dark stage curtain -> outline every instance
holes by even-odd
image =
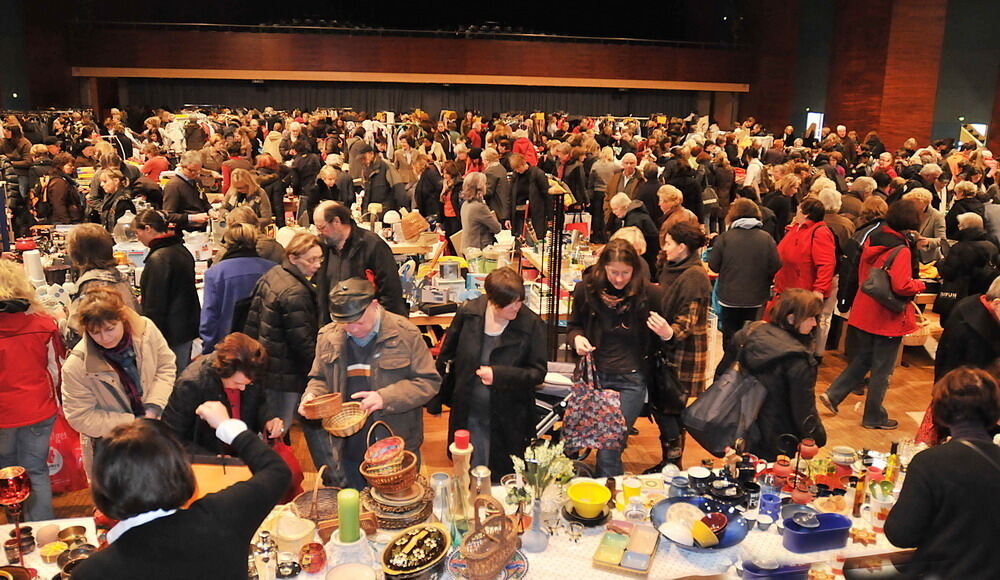
[[[371,111],[385,110],[404,112],[418,107],[435,116],[440,109],[462,111],[470,108],[485,113],[516,111],[563,111],[575,115],[624,115],[646,116],[652,113],[685,116],[695,108],[696,93],[688,91],[662,91],[509,86],[461,85],[452,86],[412,84],[267,81],[261,84],[244,81],[190,79],[123,79],[127,84],[128,105],[143,107],[177,107],[186,103],[262,108],[269,105],[281,109],[332,107]]]

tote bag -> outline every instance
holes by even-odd
[[[567,402],[567,408],[563,422],[562,437],[566,448],[571,450],[587,448],[596,449],[622,449],[627,435],[627,429],[625,419],[620,407],[620,394],[616,391],[602,389],[598,382],[593,360],[589,354],[580,359],[575,372],[571,394]]]

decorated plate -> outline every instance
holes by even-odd
[[[665,522],[667,510],[675,503],[686,503],[692,505],[705,513],[718,512],[727,516],[728,522],[717,544],[711,547],[705,548],[680,543],[672,539],[661,532],[670,541],[682,549],[695,552],[710,553],[736,545],[742,542],[749,532],[749,527],[746,521],[739,511],[734,507],[715,500],[699,496],[693,497],[677,497],[665,499],[653,506],[650,514],[650,518],[654,526],[659,530],[661,525]]]
[[[529,565],[526,557],[519,549],[510,561],[500,574],[497,575],[495,580],[518,580],[526,577]],[[447,568],[450,574],[456,579],[465,578],[466,562],[460,550],[456,549],[449,556],[447,562]]]

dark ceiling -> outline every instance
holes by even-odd
[[[96,21],[154,22],[262,25],[349,26],[426,31],[465,31],[472,25],[475,31],[640,39],[689,42],[730,43],[741,41],[742,15],[745,11],[746,0],[660,0],[648,3],[636,2],[624,5],[612,3],[524,2],[474,0],[454,3],[433,2],[397,4],[357,0],[353,2],[302,0],[255,2],[231,0],[212,0],[197,2],[178,0],[153,3],[117,0],[78,0],[72,15],[77,20]]]

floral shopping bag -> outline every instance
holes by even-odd
[[[623,449],[627,435],[627,429],[625,419],[620,407],[620,394],[616,391],[602,389],[598,382],[592,357],[588,355],[580,359],[575,373],[571,394],[567,400],[567,408],[563,423],[562,436],[566,449]]]

